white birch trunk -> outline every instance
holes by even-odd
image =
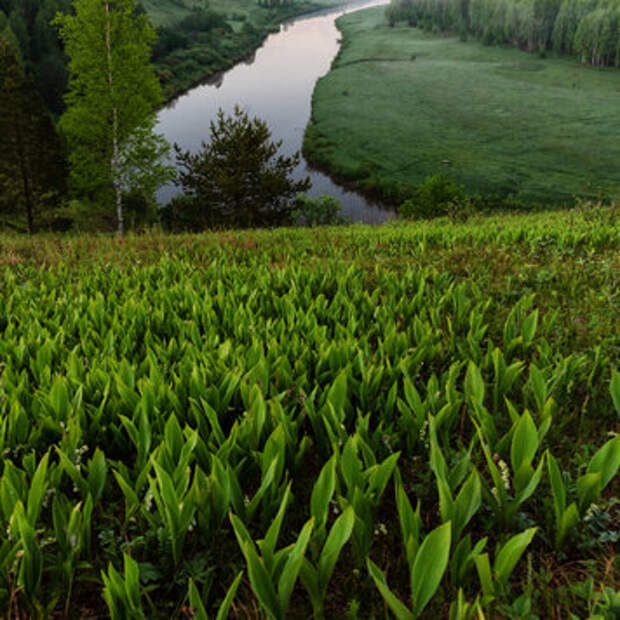
[[[120,236],[124,235],[124,221],[122,203],[122,191],[120,175],[120,160],[118,110],[113,104],[112,113],[112,148],[111,168],[113,177],[112,182],[115,194],[117,218],[117,231]],[[105,5],[106,19],[106,47],[108,78],[109,91],[112,100],[114,100],[113,73],[111,42],[110,6],[107,1]]]

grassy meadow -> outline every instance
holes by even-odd
[[[514,618],[614,617],[620,605],[617,556],[620,387],[619,291],[620,215],[617,208],[588,207],[551,213],[368,226],[172,235],[0,237],[0,531],[0,617],[129,618],[384,618],[390,609],[397,617]]]
[[[473,194],[511,194],[523,201],[568,202],[575,196],[620,197],[620,123],[617,111],[620,82],[618,70],[585,68],[566,58],[543,58],[516,49],[485,46],[478,42],[462,42],[458,38],[432,35],[403,25],[391,29],[385,21],[383,8],[373,8],[343,16],[337,23],[343,33],[343,47],[329,74],[318,82],[313,99],[312,123],[307,128],[304,151],[310,161],[367,190],[387,194],[396,186],[404,191],[421,183],[428,176],[442,171]]]

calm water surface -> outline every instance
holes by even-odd
[[[386,4],[388,0],[365,0],[326,10],[293,20],[282,25],[279,32],[270,35],[252,57],[180,97],[159,113],[158,130],[171,143],[177,142],[183,149],[198,150],[202,141],[208,141],[210,121],[214,119],[219,108],[230,114],[237,103],[252,116],[258,116],[269,124],[274,139],[284,141],[280,153],[289,155],[301,149],[305,127],[310,119],[312,94],[317,80],[328,72],[332,61],[338,52],[340,34],[334,21],[343,14],[371,6]],[[373,223],[381,222],[392,216],[392,212],[381,208],[355,192],[347,191],[322,173],[309,168],[304,158],[293,175],[297,178],[310,176],[312,184],[309,196],[329,194],[341,201],[343,214],[352,219]],[[165,202],[179,190],[167,186],[160,194],[160,199]]]

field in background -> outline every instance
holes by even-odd
[[[341,52],[330,73],[317,84],[313,100],[313,121],[307,130],[304,152],[310,160],[342,177],[356,181],[368,191],[397,186],[408,188],[421,183],[429,175],[443,171],[472,193],[513,193],[522,200],[569,201],[575,196],[620,196],[620,125],[616,111],[620,87],[620,74],[614,70],[599,70],[578,66],[572,59],[542,58],[518,50],[492,47],[429,34],[402,25],[391,29],[385,21],[383,8],[374,8],[344,16],[338,22],[344,40]]]

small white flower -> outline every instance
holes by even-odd
[[[508,466],[505,461],[500,459],[498,462],[498,467],[500,470],[502,479],[506,490],[510,490],[510,471]]]

